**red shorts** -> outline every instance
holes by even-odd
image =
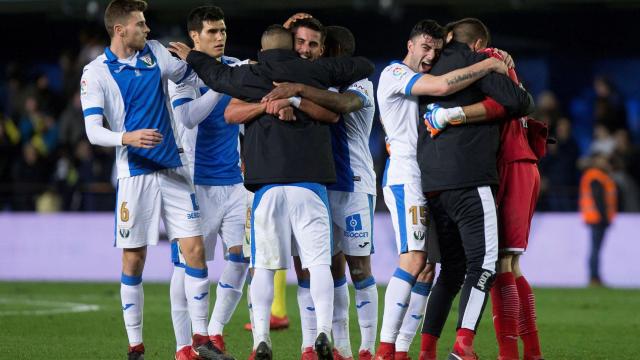
[[[539,194],[540,184],[540,178],[537,163],[528,161],[517,161],[501,165],[499,169],[500,185],[497,197],[499,222],[499,248],[500,252],[523,253],[527,248],[531,222]]]

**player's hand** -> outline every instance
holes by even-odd
[[[289,29],[290,29],[295,22],[302,19],[308,18],[312,18],[313,16],[307,13],[300,12],[293,15],[289,18],[287,19],[283,25],[284,28]]]
[[[286,83],[288,82],[281,83],[273,82],[275,87],[272,91],[262,98],[262,102],[266,102],[275,100],[280,99],[287,99],[291,97],[298,96],[302,91],[302,85],[295,83]]]
[[[122,139],[122,144],[135,147],[150,149],[156,146],[162,142],[163,136],[157,129],[142,129],[129,132],[124,132]]]
[[[168,47],[167,49],[171,52],[179,56],[181,59],[186,61],[186,59],[192,49],[188,46],[185,44],[181,42],[170,42]]]
[[[279,110],[278,114],[278,118],[283,121],[295,121],[296,119],[294,112],[293,107],[289,106]]]
[[[494,51],[498,53],[507,67],[511,69],[515,68],[515,63],[513,59],[509,53],[503,50],[494,47]]]
[[[425,113],[423,117],[424,118],[424,122],[430,134],[431,138],[435,138],[444,128],[443,125],[440,129],[436,119],[436,115],[440,109],[442,109],[439,105],[435,104],[429,104]]]
[[[266,102],[266,107],[265,112],[272,115],[278,115],[278,114],[283,108],[291,106],[291,105],[288,99],[277,99],[279,100],[274,100]]]
[[[491,70],[497,73],[503,74],[508,76],[508,73],[509,69],[505,62],[504,62],[499,59],[492,57],[490,57],[483,61],[489,61]]]

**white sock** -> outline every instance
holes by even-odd
[[[302,340],[301,350],[304,351],[305,348],[314,346],[317,330],[317,323],[315,309],[310,290],[310,280],[298,280],[297,299],[300,315],[301,322]]]
[[[253,336],[254,341],[253,350],[263,341],[271,347],[271,342],[269,334],[270,311],[273,300],[274,280],[275,270],[264,269],[260,268],[255,268],[250,290],[254,321]]]
[[[378,294],[375,279],[371,276],[368,278],[354,283],[355,290],[355,298],[356,308],[361,335],[361,344],[359,350],[367,350],[373,354],[375,353],[375,345],[377,333],[378,313]]]
[[[121,278],[121,298],[124,322],[130,346],[134,346],[142,343],[143,341],[142,333],[143,325],[143,318],[144,296],[141,276],[128,276],[122,273]]]
[[[185,293],[187,300],[189,313],[194,334],[207,335],[207,330],[210,284],[208,277],[208,268],[196,269],[185,265]]]
[[[385,305],[381,330],[380,335],[380,342],[395,343],[396,338],[405,315],[406,311],[409,306],[409,302],[411,290],[416,280],[412,275],[400,268],[397,268],[388,284],[385,296]]]
[[[398,336],[395,343],[397,352],[408,352],[417,330],[424,316],[429,292],[432,284],[423,282],[416,282],[412,290],[409,305],[401,326]]]
[[[348,314],[349,308],[349,295],[346,277],[334,281],[334,306],[332,324],[334,346],[341,355],[345,357],[351,357],[352,355],[349,333],[349,318]]]
[[[212,313],[208,328],[208,335],[222,335],[224,326],[229,322],[241,298],[248,265],[248,263],[243,262],[227,261],[217,286],[215,304]]]
[[[310,275],[310,290],[312,299],[314,304],[317,322],[317,334],[324,333],[331,339],[334,297],[333,286],[333,281],[329,265],[316,265],[308,268]]]
[[[176,342],[176,351],[180,350],[182,347],[191,345],[191,320],[190,320],[184,284],[185,272],[184,268],[179,266],[174,266],[174,268],[170,284],[170,293],[171,315]]]

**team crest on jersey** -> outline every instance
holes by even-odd
[[[392,75],[399,78],[406,74],[407,72],[406,68],[399,66],[395,66],[392,71]]]
[[[149,55],[145,55],[139,58],[139,59],[149,67],[153,67],[155,64],[153,58]]]
[[[128,238],[130,235],[130,230],[125,228],[120,228],[119,231],[120,237],[124,239]]]
[[[424,231],[416,230],[413,234],[415,240],[420,241],[426,240],[425,239],[426,235]]]

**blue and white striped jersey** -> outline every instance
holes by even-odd
[[[367,79],[363,79],[354,83],[347,88],[344,92],[352,92],[361,97],[364,105],[362,109],[354,112],[342,115],[339,122],[331,125],[332,145],[337,177],[337,182],[327,187],[328,190],[365,193],[376,195],[376,182],[371,153],[369,147],[369,141],[375,110],[375,101],[373,97],[374,91],[372,82]]]
[[[240,165],[240,146],[239,141],[240,125],[225,123],[224,112],[231,99],[230,96],[216,93],[205,86],[197,87],[185,83],[177,85],[169,83],[169,90],[172,105],[174,109],[178,132],[182,134],[183,145],[190,167],[194,184],[199,185],[217,186],[238,184],[243,181]],[[221,62],[230,65],[239,65],[245,63],[235,58],[223,56]],[[182,107],[189,107],[189,111],[184,112]]]
[[[143,49],[128,59],[120,59],[107,47],[104,52],[84,68],[81,83],[81,98],[84,116],[100,115],[106,117],[112,131],[117,132],[132,131],[145,128],[156,129],[163,135],[162,143],[151,149],[147,149],[125,146],[116,146],[116,165],[118,178],[147,174],[162,169],[179,167],[184,163],[181,157],[181,140],[177,138],[168,95],[168,80],[178,83],[187,82],[197,86],[202,83],[186,63],[172,56],[168,50],[156,40],[149,40]]]

